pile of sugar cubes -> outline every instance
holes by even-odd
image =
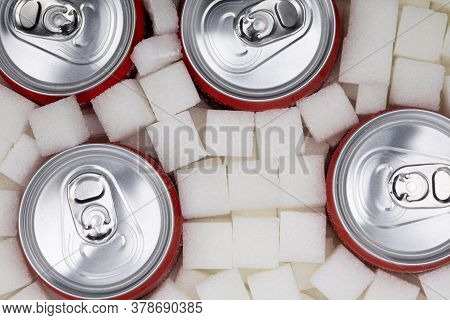
[[[37,282],[27,268],[17,240],[17,215],[22,192],[33,174],[48,157],[67,149],[87,142],[108,141],[127,145],[156,158],[177,183],[184,218],[183,249],[177,265],[169,276],[147,299],[450,299],[450,266],[421,275],[401,275],[375,269],[363,263],[340,243],[326,219],[325,165],[329,151],[335,147],[344,134],[365,116],[396,106],[427,108],[450,116],[450,31],[448,27],[450,0],[337,0],[341,14],[344,35],[342,53],[325,86],[318,92],[285,109],[254,113],[214,109],[201,99],[183,61],[178,29],[177,0],[143,0],[153,25],[153,35],[136,46],[132,55],[138,74],[136,78],[123,81],[94,99],[90,109],[82,109],[75,98],[70,97],[40,108],[2,84],[0,88],[0,298],[23,299],[47,299],[53,296]],[[272,130],[284,138],[268,135]],[[225,127],[233,128],[232,132],[221,130]]]

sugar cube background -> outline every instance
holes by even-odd
[[[183,62],[180,61],[140,79],[140,83],[151,105],[157,119],[161,121],[174,115],[184,111],[200,103],[200,98],[193,82]]]
[[[13,300],[46,300],[50,299],[50,294],[48,293],[48,289],[45,288],[43,284],[42,285],[39,281],[35,281],[35,282],[19,291],[19,292],[15,294],[11,297],[8,299]]]
[[[389,88],[386,84],[360,84],[359,86],[357,99],[356,104],[356,113],[359,115],[364,115],[373,114],[385,110],[387,105],[387,100]]]
[[[179,169],[176,174],[182,212],[184,218],[187,219],[224,215],[230,213],[230,206],[227,176],[227,169],[225,165],[213,166],[188,169]]]
[[[84,114],[84,120],[90,134],[90,138],[97,138],[106,135],[106,133],[101,124],[98,118],[95,114]]]
[[[11,238],[1,241],[0,242],[0,295],[3,295],[23,287],[29,284],[33,281],[32,276],[28,269],[19,244],[17,238]]]
[[[0,137],[14,144],[25,131],[29,123],[29,115],[36,106],[36,104],[28,100],[7,87],[0,85]]]
[[[321,90],[314,94],[299,101],[297,105],[300,109],[304,121],[311,133],[314,139],[318,142],[323,142],[337,134],[345,131],[349,129],[353,126],[358,123],[358,118],[352,105],[341,86],[337,83]]]
[[[209,277],[196,285],[196,289],[200,299],[205,300],[249,300],[250,298],[246,288],[239,272],[237,269],[233,269],[220,272]]]
[[[401,279],[381,270],[377,270],[375,277],[372,283],[367,290],[364,299],[369,300],[416,300],[420,290],[420,288],[406,281]]]
[[[450,28],[447,27],[446,36],[445,34],[444,42],[441,54],[441,58],[444,65],[450,65]]]
[[[335,251],[317,271],[311,277],[311,283],[327,297],[331,300],[350,300],[357,299],[373,281],[375,275],[367,266],[348,251],[344,246],[340,245]]]
[[[236,111],[208,110],[207,115],[207,121],[205,131],[205,146],[209,154],[216,156],[239,157],[252,157],[254,150],[254,139],[255,117],[254,112]]]
[[[305,137],[304,141],[299,150],[298,151],[298,155],[320,155],[324,156],[327,155],[330,149],[330,145],[328,143],[324,142],[320,143],[315,141],[313,138],[309,137]]]
[[[20,202],[21,198],[19,192],[15,191],[3,190],[0,189],[0,236],[5,237],[10,237],[17,236],[17,225],[18,217]]]
[[[199,270],[191,270],[180,268],[177,273],[176,277],[174,281],[176,285],[180,288],[187,294],[194,299],[199,299],[196,289],[196,285],[211,276],[207,273]]]
[[[202,222],[198,223],[192,222],[184,223],[183,230],[183,268],[188,269],[232,269],[233,248],[232,239],[232,224],[228,222]]]
[[[289,211],[282,211],[280,214],[280,261],[287,262],[322,263],[325,261],[326,238],[326,216],[320,213],[295,212]]]
[[[431,0],[431,9],[435,10],[436,11],[445,13],[450,14],[450,2],[447,0]]]
[[[190,297],[185,293],[170,279],[166,279],[147,299],[148,300],[191,300],[192,298]]]
[[[430,5],[431,1],[429,0],[400,0],[400,4],[401,6],[405,6],[409,5],[414,6],[420,8],[430,8]]]
[[[73,96],[68,98],[60,100],[56,102],[34,110],[30,113],[30,124],[39,149],[42,156],[48,156],[81,144],[87,141],[90,136],[89,132],[79,105],[75,97]]]
[[[7,140],[1,137],[0,138],[0,162],[4,159],[10,150],[12,148],[13,144]]]
[[[189,112],[184,112],[176,116],[167,118],[163,121],[155,124],[147,128],[148,133],[158,156],[166,172],[171,172],[177,169],[181,168],[206,157],[207,155],[191,117]]]
[[[428,299],[439,300],[450,300],[450,264],[443,267],[434,271],[422,274],[419,277],[421,283],[426,295],[427,295]]]
[[[153,31],[155,35],[160,35],[172,33],[176,33],[178,29],[178,17],[176,8],[174,3],[170,0],[143,0],[145,6],[147,10],[150,15],[152,21]]]
[[[441,95],[444,83],[445,69],[443,66],[427,62],[424,62],[401,58],[399,58],[395,61],[393,73],[389,101],[392,106],[413,107],[422,108],[437,111],[439,110]]]
[[[148,155],[155,159],[158,157],[156,151],[152,142],[149,136],[147,129],[142,129],[137,133],[124,140],[120,141],[120,144],[130,147],[140,152],[141,153]]]
[[[240,217],[233,217],[233,265],[237,268],[262,269],[269,269],[278,267],[279,263],[279,218],[262,218]]]
[[[159,36],[155,36],[144,40],[135,47],[131,57],[138,70],[140,76],[144,76],[157,71],[181,59],[182,58],[181,49],[181,44],[176,33]]]
[[[10,151],[4,160],[0,163],[0,172],[21,186],[26,186],[43,161],[43,159],[40,154],[36,141],[28,136],[24,134],[19,139]]]
[[[289,264],[288,264],[275,269],[255,274],[249,277],[248,282],[252,296],[254,300],[300,300],[301,298],[292,270]]]
[[[434,62],[439,61],[448,21],[448,17],[446,14],[435,12],[431,10],[412,6],[406,6],[402,9],[399,25],[396,43],[394,52],[396,56],[400,56],[412,59]]]
[[[22,191],[23,189],[24,188],[6,176],[4,174],[0,173],[0,189],[14,191]],[[1,165],[1,160],[0,163]]]

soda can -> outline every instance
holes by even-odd
[[[108,88],[124,79],[133,67],[130,57],[132,48],[144,37],[144,11],[140,0],[12,0],[0,2],[0,74],[10,86],[22,95],[42,105],[50,103],[67,96],[76,95],[80,103],[88,102]]]
[[[181,240],[182,218],[176,189],[168,177],[153,160],[124,147],[110,144],[88,144],[65,151],[49,160],[35,175],[25,191],[19,212],[19,234],[24,253],[30,265],[43,282],[61,296],[72,299],[136,299],[149,293],[167,276],[178,256]]]
[[[330,163],[327,179],[328,215],[339,237],[354,253],[370,264],[396,272],[422,272],[437,268],[450,262],[450,119],[442,115],[430,111],[415,109],[398,109],[373,116],[352,130],[341,142]]]
[[[339,15],[335,0],[244,0],[240,1],[228,0],[219,1],[201,0],[185,0],[181,8],[180,35],[184,51],[184,59],[192,77],[205,94],[220,104],[243,110],[258,111],[282,107],[291,105],[302,98],[313,93],[321,87],[332,69],[340,48],[341,34]]]

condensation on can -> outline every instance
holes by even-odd
[[[180,32],[184,53],[184,61],[197,85],[209,96],[220,104],[243,110],[259,111],[288,106],[319,89],[323,84],[331,71],[337,57],[341,40],[340,20],[337,6],[334,0],[317,1],[313,0],[246,0],[237,2],[230,0],[215,2],[204,0],[185,0],[181,5]]]
[[[378,114],[368,118],[345,136],[333,156],[328,170],[327,181],[327,211],[335,230],[345,245],[366,262],[390,271],[415,273],[436,269],[450,262],[450,160],[450,119],[437,113],[419,109],[403,108]]]
[[[61,296],[72,299],[136,299],[148,294],[167,277],[179,254],[182,228],[182,219],[179,201],[175,186],[154,160],[123,146],[107,144],[88,144],[68,150],[50,159],[36,174],[25,191],[19,212],[19,235],[25,255],[31,267],[45,284]]]
[[[11,87],[22,95],[39,104],[44,105],[71,95],[76,95],[79,103],[86,103],[115,84],[126,78],[133,66],[130,56],[132,48],[143,39],[145,27],[143,6],[140,0],[106,0],[102,1],[88,0],[15,0],[0,2],[0,74]]]

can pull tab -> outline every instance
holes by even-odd
[[[68,186],[68,199],[70,208],[78,234],[87,242],[94,244],[101,244],[107,242],[115,233],[117,229],[117,216],[110,186],[106,179],[102,175],[91,173],[87,173],[79,176],[72,181]]]
[[[408,166],[398,169],[392,176],[389,182],[389,191],[393,200],[402,207],[409,208],[444,208],[450,206],[450,165],[440,164],[426,164],[424,165]]]
[[[296,33],[307,25],[310,25],[312,20],[311,16],[311,12],[307,9],[305,4],[300,0],[265,0],[252,6],[248,7],[237,16],[235,29],[238,37],[248,44],[254,46],[262,46],[282,39]]]
[[[81,16],[79,10],[69,2],[61,0],[22,0],[17,3],[14,9],[14,15],[15,27],[20,31],[35,36],[47,38],[57,38],[55,39],[65,38],[75,33],[81,27]]]

